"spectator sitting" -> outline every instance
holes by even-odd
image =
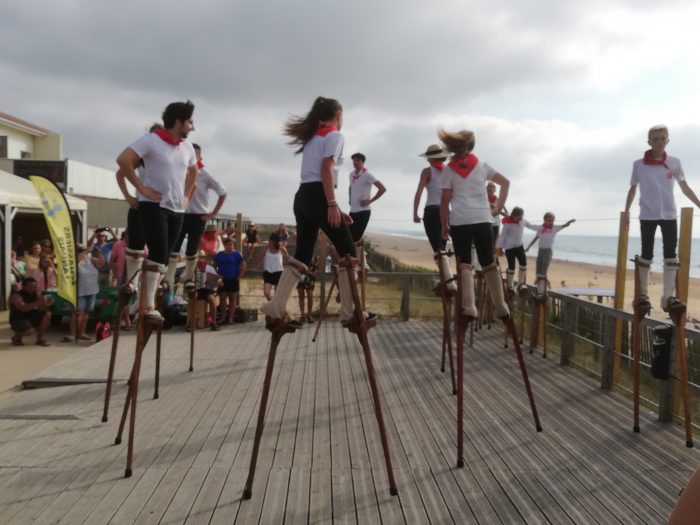
[[[289,234],[288,234],[286,226],[284,223],[280,223],[277,230],[278,237],[279,235],[280,242],[282,245],[286,245],[289,238]]]
[[[214,331],[220,330],[216,318],[216,309],[215,292],[218,286],[219,276],[215,269],[207,263],[206,253],[200,249],[198,256],[197,271],[197,299],[205,300],[208,304],[209,308],[209,319],[210,317],[209,327]]]
[[[23,345],[22,337],[30,334],[36,330],[37,335],[36,344],[42,346],[50,346],[44,337],[46,329],[49,325],[51,317],[50,307],[52,303],[51,297],[43,296],[37,293],[36,280],[31,277],[24,277],[22,281],[21,291],[13,288],[9,299],[10,307],[9,322],[13,331],[12,344],[18,346]]]
[[[258,233],[253,222],[249,223],[249,224],[245,233],[245,241],[244,248],[248,253],[248,257],[251,257],[255,249],[259,242]]]

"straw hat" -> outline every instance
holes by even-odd
[[[442,147],[436,144],[429,145],[424,153],[419,154],[419,156],[427,158],[447,158],[448,154]]]

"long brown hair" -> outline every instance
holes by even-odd
[[[472,131],[464,130],[456,132],[449,132],[442,128],[438,129],[438,137],[445,146],[445,149],[451,153],[455,157],[461,157],[471,152],[475,145],[475,136]]]
[[[309,113],[304,117],[292,117],[283,125],[283,133],[293,139],[287,143],[297,148],[294,154],[303,153],[304,147],[317,131],[320,122],[325,121],[332,120],[339,111],[342,111],[342,106],[337,100],[329,98],[317,97]]]

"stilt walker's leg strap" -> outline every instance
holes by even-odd
[[[504,298],[502,280],[496,264],[492,262],[492,264],[484,268],[483,271],[484,278],[492,299],[495,309],[495,314],[497,317],[502,319],[510,315],[510,311]]]

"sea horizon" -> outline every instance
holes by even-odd
[[[579,235],[566,233],[557,235],[553,247],[553,259],[568,262],[579,262],[615,268],[617,263],[618,236]],[[415,239],[427,239],[423,231],[381,229],[371,229],[368,233]],[[700,239],[692,239],[691,244],[690,277],[700,278]],[[652,271],[659,272],[663,270],[663,254],[660,233],[657,233],[654,248],[654,256],[652,264]],[[641,251],[641,237],[631,235],[628,239],[627,268],[632,270],[634,266],[630,259]],[[526,231],[523,237],[524,246],[527,247],[534,237],[534,232]],[[528,251],[527,256],[537,256],[537,243]]]

